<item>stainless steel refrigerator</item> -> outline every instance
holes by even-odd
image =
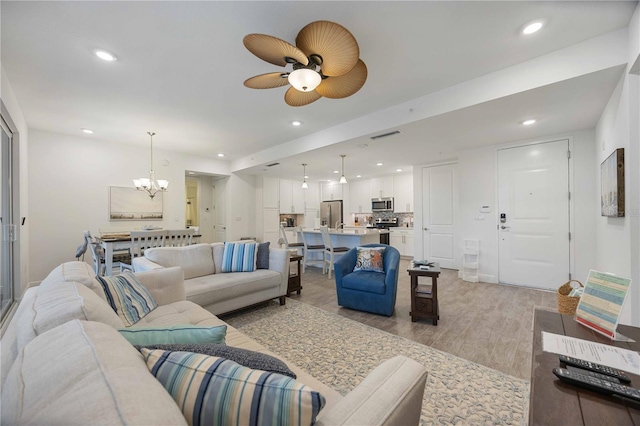
[[[326,225],[331,228],[333,228],[338,224],[343,224],[343,200],[335,200],[333,201],[324,201],[320,203],[320,221],[321,225]]]

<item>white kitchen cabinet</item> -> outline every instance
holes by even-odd
[[[263,211],[263,235],[262,242],[271,242],[271,247],[278,247],[278,239],[280,238],[279,231],[280,220],[279,219],[279,212],[277,208],[264,208]]]
[[[413,232],[413,228],[391,228],[390,231],[390,238],[389,236],[390,245],[394,247],[399,251],[401,256],[409,256],[413,257],[414,250],[413,249],[414,239]]]
[[[371,189],[372,198],[392,197],[394,196],[393,191],[393,175],[374,178],[371,179]]]
[[[320,202],[320,184],[316,182],[308,182],[308,188],[303,190],[305,193],[305,209],[314,209],[319,210]]]
[[[354,180],[349,183],[350,204],[349,209],[350,213],[371,213],[371,179],[362,179],[360,180]]]
[[[304,214],[305,210],[306,195],[308,192],[308,190],[302,188],[302,181],[297,181],[293,180],[292,183],[292,192],[291,190],[292,198],[292,206],[293,210],[292,213],[297,214]]]
[[[393,176],[394,190],[394,212],[414,212],[413,193],[413,174],[402,174]]]
[[[280,214],[304,214],[304,204],[305,196],[304,189],[302,189],[302,181],[299,182],[294,180],[284,179],[280,179],[279,189],[280,199]]]
[[[323,182],[321,188],[321,195],[322,201],[344,200],[344,189],[345,185],[335,182]]]
[[[269,208],[278,209],[279,207],[278,203],[279,197],[279,179],[275,178],[267,177],[263,177],[263,208]]]
[[[279,210],[281,214],[288,214],[293,213],[292,192],[292,181],[285,179],[279,179]]]
[[[304,191],[301,187],[302,183],[301,181],[295,181],[284,179],[279,179],[279,209],[281,214],[304,214],[305,204],[305,195]]]

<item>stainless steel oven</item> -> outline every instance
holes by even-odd
[[[397,216],[392,218],[377,218],[375,222],[374,228],[387,230],[392,227],[398,227],[398,220]],[[380,234],[380,243],[388,245],[390,242],[389,237],[389,233]]]
[[[394,197],[385,197],[383,198],[372,198],[372,212],[394,212]]]

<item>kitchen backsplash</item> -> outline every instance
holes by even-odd
[[[406,226],[413,227],[413,213],[405,213],[383,212],[375,212],[371,214],[354,214],[354,223],[355,221],[356,217],[360,226],[366,226],[370,217],[373,224],[377,218],[381,218],[386,219],[390,218],[397,217],[398,219],[399,226],[405,227]]]

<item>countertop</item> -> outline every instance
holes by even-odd
[[[373,235],[388,234],[390,230],[380,229],[370,229],[365,227],[361,227],[355,228],[340,229],[329,228],[329,235]],[[302,232],[308,233],[319,234],[321,233],[319,229],[307,228],[303,228]]]

